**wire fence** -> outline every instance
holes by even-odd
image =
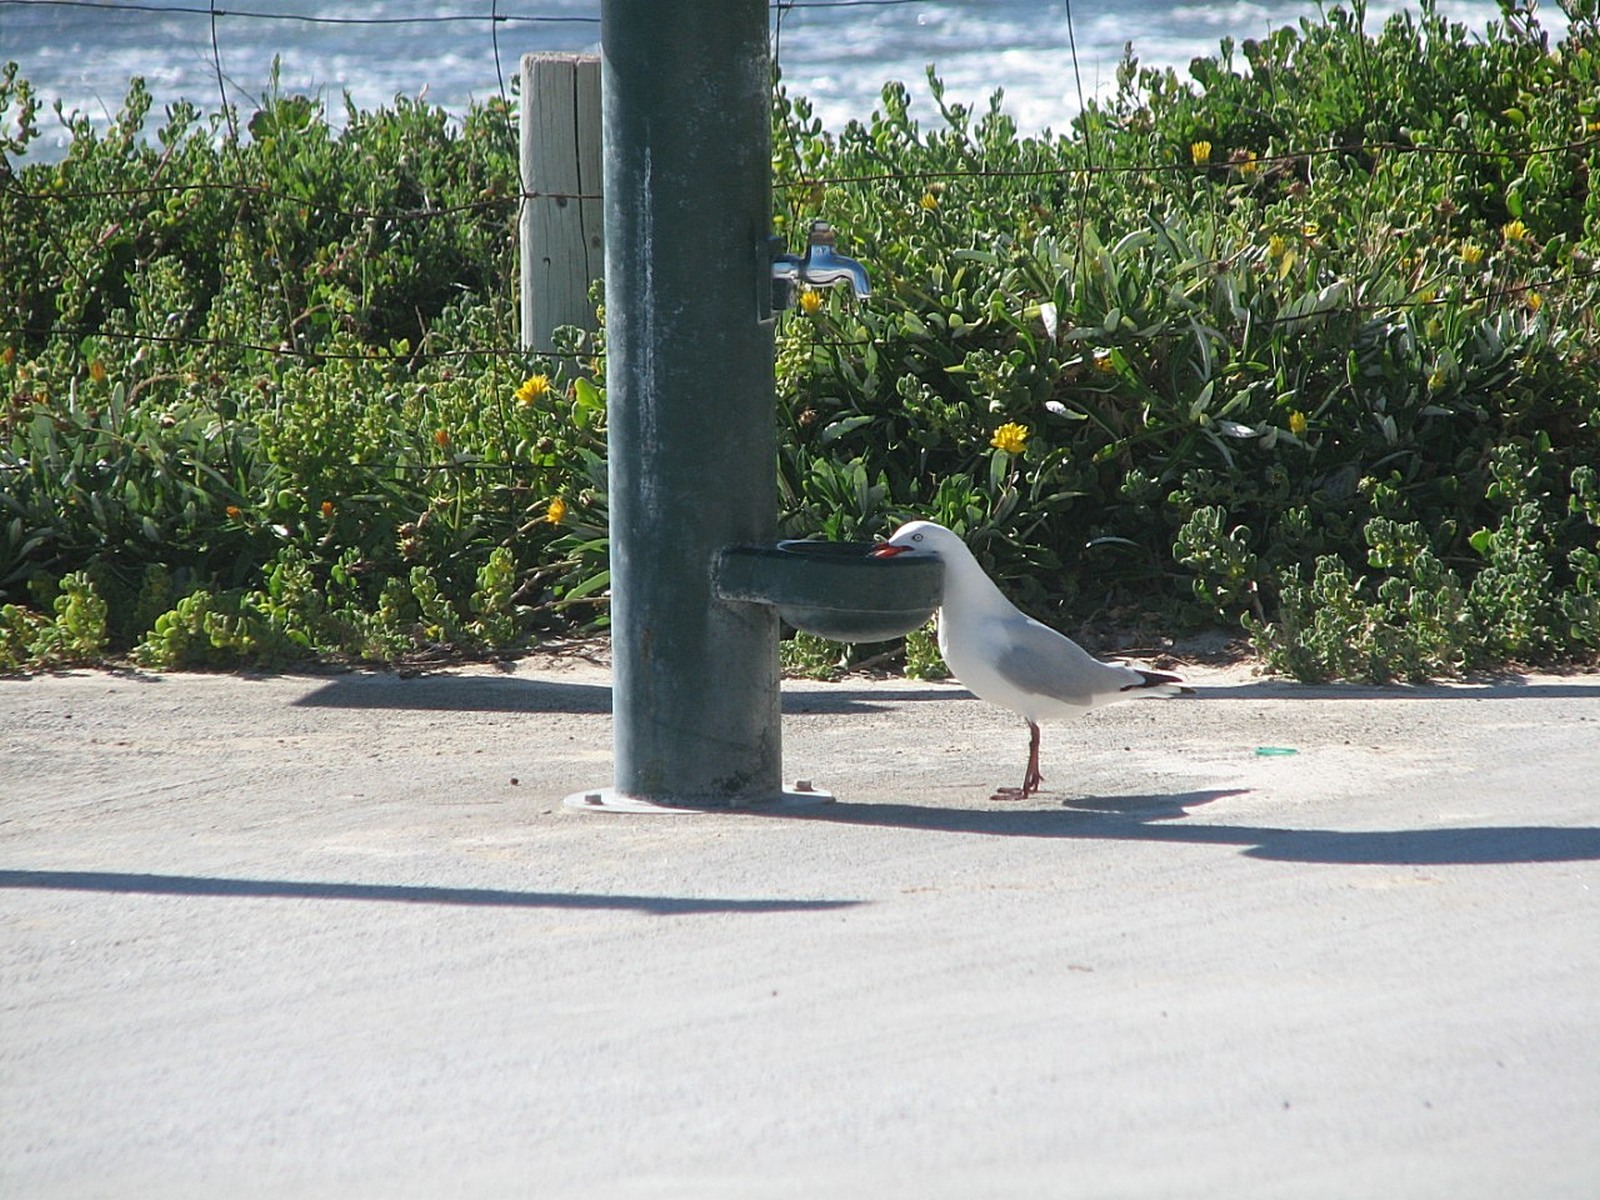
[[[597,37],[601,21],[597,12],[524,11],[509,0],[492,0],[472,11],[451,11],[397,16],[276,11],[218,3],[167,3],[114,0],[0,0],[0,16],[7,10],[86,10],[112,14],[140,13],[152,17],[188,19],[208,29],[210,68],[232,140],[240,138],[235,113],[240,104],[239,88],[230,89],[225,60],[230,47],[230,30],[250,23],[289,29],[298,26],[391,30],[397,27],[482,26],[493,67],[495,92],[509,113],[514,86],[508,81],[500,34],[520,28],[558,26],[579,27]],[[138,185],[87,190],[70,188],[27,191],[0,159],[0,184],[15,201],[52,205],[95,199],[138,199],[210,191],[228,192],[244,198],[311,206],[323,215],[359,222],[450,221],[500,208],[497,201],[400,209],[346,208],[308,200],[255,181],[163,183],[155,179]],[[78,329],[56,326],[49,329],[11,327],[0,332],[22,337],[99,335],[110,340],[144,341],[156,345],[233,345],[240,349],[295,355],[303,352],[263,344],[186,335]],[[918,7],[934,0],[772,0],[770,6],[776,43],[780,44],[784,17],[809,9],[828,10]],[[411,357],[526,356],[521,346],[484,346],[467,349],[413,352]],[[567,200],[600,199],[597,195],[535,191],[524,188],[518,194],[518,205],[540,198]],[[357,354],[317,351],[317,357],[389,358],[388,352],[376,349]],[[507,150],[515,159],[518,151],[513,126]],[[282,44],[292,49],[294,37],[289,33]]]
[[[514,84],[506,78],[501,32],[539,26],[578,26],[598,36],[601,17],[592,12],[525,11],[509,0],[491,0],[472,11],[451,11],[401,16],[286,12],[198,3],[123,2],[119,0],[0,0],[0,15],[7,10],[95,10],[139,13],[206,23],[209,32],[210,64],[232,139],[237,142],[237,87],[231,94],[225,64],[231,30],[256,22],[287,30],[300,26],[393,30],[397,27],[481,26],[494,71],[494,92],[511,118]],[[353,222],[399,223],[458,220],[503,208],[500,199],[402,208],[331,205],[282,191],[258,181],[150,182],[102,189],[26,189],[0,156],[0,187],[15,201],[53,205],[92,199],[143,199],[219,190],[246,199],[298,205]],[[775,182],[778,191],[824,187],[870,186],[901,181],[929,183],[959,179],[1072,179],[1085,189],[1094,177],[1115,174],[1178,176],[1208,171],[1213,165],[1172,161],[1114,164],[1097,160],[1094,145],[1084,142],[1084,161],[1068,166],[1028,168],[962,167],[811,176]],[[0,334],[25,337],[92,336],[162,345],[221,346],[290,357],[390,359],[397,354],[381,348],[343,352],[193,335],[51,326],[0,328]],[[1257,169],[1353,154],[1393,156],[1445,154],[1462,159],[1503,157],[1503,152],[1386,142],[1305,147],[1254,159]],[[790,18],[807,10],[918,9],[940,0],[768,0],[774,65],[779,75],[795,35]],[[410,350],[408,359],[485,357],[502,359],[530,357],[522,346],[487,345],[468,348]],[[1072,67],[1080,108],[1084,100],[1071,0],[1062,0],[1054,9],[1060,19],[1061,51]],[[1600,135],[1525,149],[1524,159],[1590,152],[1600,144]],[[1537,287],[1548,289],[1563,281],[1546,280],[1487,288],[1477,299],[1490,304]],[[533,191],[520,184],[515,198],[519,207],[539,198],[570,200],[599,199],[598,195]],[[1569,272],[1565,279],[1574,284],[1600,275],[1600,268]],[[508,121],[510,157],[518,158],[514,119]],[[1442,300],[1417,299],[1415,305],[1441,304]]]

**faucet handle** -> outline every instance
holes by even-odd
[[[837,233],[830,223],[824,220],[818,219],[812,221],[808,236],[808,247],[820,246],[835,247],[837,243]]]

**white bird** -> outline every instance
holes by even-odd
[[[889,539],[871,552],[874,557],[931,556],[943,564],[943,593],[937,616],[938,646],[946,664],[958,680],[980,699],[1020,714],[1031,729],[1028,762],[1021,788],[999,788],[993,799],[1025,798],[1037,792],[1043,780],[1039,767],[1040,721],[1066,719],[1096,706],[1143,696],[1170,696],[1190,692],[1178,677],[1097,660],[1076,643],[1016,609],[986,574],[961,538],[950,530],[930,521],[913,521],[900,526]]]

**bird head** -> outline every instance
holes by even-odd
[[[870,552],[873,557],[887,558],[903,555],[912,555],[944,558],[955,548],[964,546],[959,537],[947,528],[930,521],[916,520],[902,525],[884,542]]]

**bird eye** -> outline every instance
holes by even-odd
[[[919,533],[913,535],[913,541],[917,542],[921,542],[923,539],[923,535]]]

